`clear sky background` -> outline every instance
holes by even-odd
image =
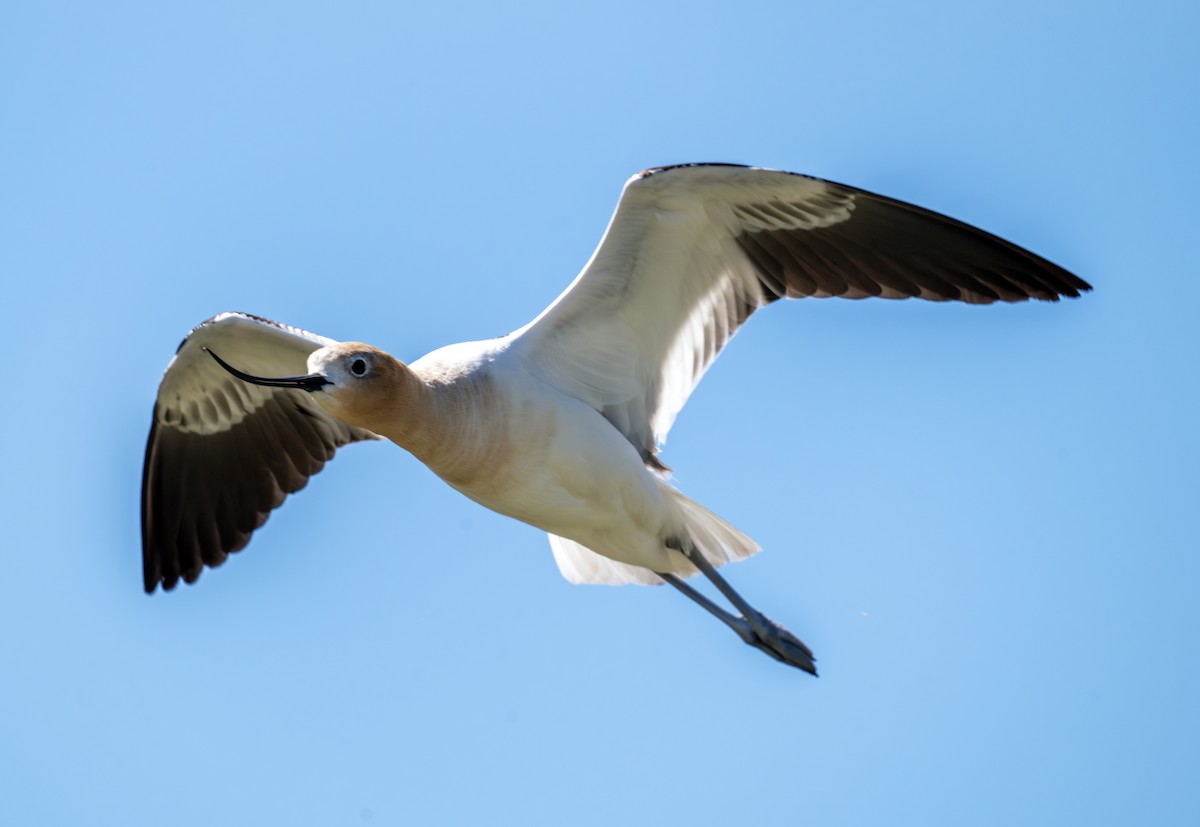
[[[1200,737],[1197,496],[1197,95],[1200,23],[1194,4],[1062,2],[610,3],[6,3],[0,17],[0,268],[6,317],[0,664],[0,823],[16,825],[705,824],[834,825],[1196,824]],[[727,571],[746,596],[813,646],[823,675],[815,680],[754,652],[693,605],[665,589],[570,586],[559,576],[542,533],[474,506],[393,445],[351,446],[273,517],[245,551],[195,585],[148,597],[141,592],[138,499],[144,442],[158,378],[190,327],[221,310],[246,310],[340,339],[366,340],[408,360],[445,343],[502,334],[532,319],[587,261],[627,177],[646,166],[724,160],[808,172],[917,203],[989,229],[1078,273],[1097,289],[1081,301],[996,307],[833,300],[780,303],[756,317],[718,362],[677,422],[664,456],[682,488],[764,544],[764,553]]]

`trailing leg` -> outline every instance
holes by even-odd
[[[663,580],[727,625],[746,643],[780,661],[816,676],[815,659],[810,649],[791,633],[748,604],[703,556],[699,549],[693,547],[684,552],[700,571],[730,602],[740,612],[740,616],[729,613],[674,574],[658,573]]]

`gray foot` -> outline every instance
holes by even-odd
[[[816,676],[815,660],[811,651],[806,645],[786,629],[760,613],[753,624],[745,618],[736,618],[731,625],[734,630],[744,642],[781,662]]]

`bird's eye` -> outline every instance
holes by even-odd
[[[361,376],[365,375],[367,368],[366,361],[360,358],[353,361],[350,367],[352,373],[356,376]]]

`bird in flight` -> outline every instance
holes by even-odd
[[[717,570],[760,550],[755,541],[673,487],[658,452],[678,413],[712,361],[754,311],[782,298],[823,297],[953,300],[977,304],[1079,296],[1091,286],[1071,273],[1005,240],[934,212],[844,185],[794,173],[724,164],[691,164],[645,170],[628,181],[601,242],[577,278],[534,321],[504,337],[443,347],[407,364],[366,343],[340,342],[246,313],[221,313],[191,330],[167,368],[158,391],[145,458],[142,495],[143,572],[146,592],[192,582],[245,545],[270,514],[349,442],[388,439],[413,454],[449,485],[482,505],[546,531],[560,572],[573,583],[668,584],[715,616],[749,645],[784,663],[816,675],[814,656],[802,641],[749,604]],[[686,582],[699,573],[729,602],[726,608]]]

